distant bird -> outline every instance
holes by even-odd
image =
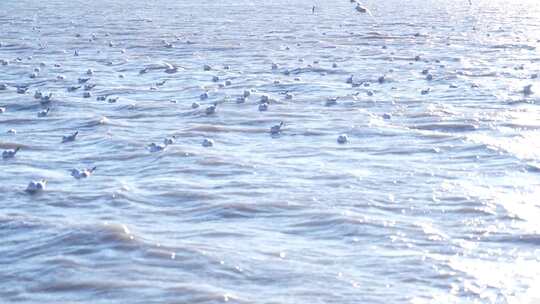
[[[20,94],[25,94],[28,90],[28,88],[26,87],[18,87],[17,89],[17,93]]]
[[[150,152],[159,152],[165,150],[165,148],[168,146],[164,144],[160,144],[152,143],[149,146],[148,144],[148,148]]]
[[[358,2],[355,9],[357,9],[355,10],[361,13],[369,13],[367,14],[371,15],[371,13],[368,8],[364,6],[359,3]]]
[[[265,102],[264,102],[260,104],[259,103],[258,110],[262,112],[263,111],[267,111],[269,107],[269,104]]]
[[[90,78],[80,78],[79,77],[78,82],[81,84],[85,83],[90,80]]]
[[[39,181],[31,181],[28,185],[25,191],[29,193],[30,194],[35,194],[44,190],[46,186],[47,182],[45,179],[43,179]]]
[[[6,108],[4,107],[0,107],[0,114],[4,113],[6,110]]]
[[[342,134],[338,136],[337,141],[340,144],[344,144],[348,142],[348,136],[346,134]]]
[[[88,91],[94,88],[95,86],[96,88],[96,84],[85,84],[84,86],[84,90],[87,91]]]
[[[531,95],[535,92],[532,91],[532,84],[528,84],[530,85],[526,85],[523,89],[524,96],[525,95]]]
[[[211,139],[205,138],[202,143],[202,146],[205,147],[212,147],[214,145],[214,141]]]
[[[62,143],[71,142],[75,141],[76,138],[79,132],[77,131],[76,130],[73,134],[65,136],[62,137]]]
[[[48,108],[44,110],[38,112],[37,115],[39,117],[43,117],[47,116],[50,111],[50,108]]]
[[[43,95],[40,98],[40,103],[44,105],[50,103],[52,101],[53,93],[49,93],[46,95],[41,94]]]
[[[206,108],[205,111],[206,115],[210,115],[215,113],[217,108],[217,104],[216,103]]]
[[[246,101],[246,97],[244,96],[239,96],[238,98],[237,96],[236,103],[238,103],[239,104],[247,102]]]
[[[97,167],[93,166],[95,167],[88,169],[82,169],[80,170],[76,169],[72,169],[70,170],[71,176],[72,176],[76,179],[80,179],[89,177],[95,171]]]
[[[11,150],[7,150],[3,151],[2,156],[3,159],[9,159],[15,157],[15,155],[19,152],[21,148],[19,147],[15,148],[17,149]]]
[[[284,127],[284,123],[283,121],[279,121],[281,122],[277,125],[272,126],[270,130],[270,133],[273,135],[279,134],[281,132],[283,125]]]
[[[163,140],[163,144],[168,145],[172,145],[174,143],[175,139],[174,135],[173,137],[168,137]]]
[[[336,97],[330,97],[332,98],[328,98],[325,103],[326,106],[330,106],[337,105],[338,101],[337,103],[338,98]]]

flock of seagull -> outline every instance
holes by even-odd
[[[94,69],[87,69],[86,77],[78,79],[77,85],[67,87],[67,92],[73,92],[82,88],[84,90],[83,97],[88,98],[92,97],[91,91],[96,85],[90,82],[94,73]],[[45,108],[37,113],[37,117],[46,117],[50,111],[49,105],[54,101],[53,93],[47,93],[36,90],[33,95]],[[161,63],[148,66],[140,70],[138,74],[144,74],[154,70],[162,70],[166,73],[173,74],[184,68],[167,63]],[[162,151],[174,143],[176,138],[174,136],[165,138],[162,143],[152,143],[147,146],[148,151],[153,153]],[[33,195],[46,189],[47,179],[30,181],[25,191]],[[74,169],[70,170],[71,176],[76,179],[84,179],[92,175],[97,168]],[[268,95],[262,94],[259,100],[258,111],[267,111],[272,101]],[[2,159],[7,160],[15,157],[22,149],[18,147],[14,149],[2,151]],[[280,121],[279,123],[270,127],[269,134],[278,136],[283,130],[286,122]],[[252,96],[253,90],[245,90],[236,98],[236,103],[245,103],[248,98]],[[207,115],[214,115],[218,109],[219,104],[216,102],[206,107],[203,112]],[[369,9],[354,0],[349,1],[356,4],[355,10],[360,13],[372,15]],[[346,83],[355,86],[370,86],[367,82],[358,83],[353,74],[346,79]],[[63,136],[61,142],[66,143],[76,141],[79,131]],[[29,77],[33,79],[39,77],[40,70],[47,65],[41,62],[40,67],[34,68]],[[114,103],[118,102],[118,97],[98,96],[96,100]],[[15,86],[17,94],[28,94],[29,86]],[[337,138],[337,143],[346,144],[349,140],[347,134],[340,134]],[[206,137],[200,144],[204,147],[214,147],[214,141]],[[422,73],[428,81],[434,78],[428,69],[423,69]],[[528,95],[534,94],[530,84],[523,88],[523,94]],[[326,106],[336,105],[338,98],[327,98]],[[8,66],[11,61],[4,59],[0,59],[0,66]],[[208,92],[204,92],[198,98],[203,101],[209,98]],[[10,86],[0,82],[0,91],[8,90]],[[193,102],[191,106],[194,110],[202,106],[200,102]],[[162,41],[164,47],[169,48],[174,47],[170,42]],[[204,64],[203,71],[212,71],[213,67]],[[386,81],[385,76],[380,76],[377,81],[381,84]],[[421,91],[422,96],[430,93],[430,87]],[[286,92],[285,99],[293,99],[292,93]],[[391,114],[386,113],[381,116],[385,119],[391,119]],[[216,83],[220,81],[219,76],[213,76],[212,81]],[[270,69],[275,70],[279,68],[278,64],[273,63]],[[231,85],[231,81],[227,80],[220,87]],[[4,107],[0,107],[0,115],[8,110]],[[160,87],[165,84],[166,80],[155,84]],[[419,62],[423,59],[417,55],[414,60]],[[67,77],[58,75],[57,80],[63,80]],[[15,129],[10,129],[7,133],[16,133]],[[91,39],[96,39],[96,34],[92,34]],[[73,56],[79,56],[77,49]],[[336,68],[338,64],[334,63],[331,67]],[[368,91],[368,95],[373,95],[373,91]],[[114,46],[112,40],[108,46]],[[291,73],[287,69],[286,76]],[[119,78],[126,77],[122,73]],[[451,88],[457,88],[457,86],[450,85]],[[15,61],[22,61],[20,57]],[[61,67],[58,63],[54,67]],[[224,65],[224,69],[231,68]]]

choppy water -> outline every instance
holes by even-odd
[[[0,93],[0,149],[22,148],[15,158],[0,161],[0,302],[95,303],[434,303],[538,303],[540,299],[540,82],[532,75],[540,72],[540,8],[536,1],[446,1],[367,1],[373,16],[357,13],[349,1],[298,1],[226,0],[222,1],[124,0],[115,1],[5,0],[0,2],[0,58],[10,62],[0,66],[0,81],[9,87]],[[66,89],[85,76],[96,85],[90,98],[83,98],[84,87],[70,93]],[[49,181],[45,192],[33,196],[24,191],[29,181],[43,178]],[[165,62],[181,66],[176,74],[154,69],[140,75],[141,68]],[[178,140],[161,152],[150,153],[146,146],[174,135]],[[88,179],[75,180],[68,170],[98,166]],[[33,96],[36,90],[54,93],[53,101],[44,107]],[[268,112],[257,111],[261,94],[271,96]],[[61,144],[62,136],[79,130],[77,141]],[[283,133],[271,137],[270,127],[284,120]],[[255,90],[243,105],[235,101],[246,89]],[[205,107],[218,101],[215,115],[205,115]],[[346,133],[350,143],[340,145],[335,141],[339,134]],[[530,83],[537,92],[528,96],[520,91]],[[115,104],[96,99],[101,96],[120,97]],[[213,148],[200,146],[204,137],[215,140]],[[30,86],[26,94],[16,94],[16,86]],[[48,117],[37,117],[37,111],[50,107]],[[326,106],[327,98],[338,97],[336,105]],[[41,69],[36,79],[28,77],[37,66]],[[430,82],[422,72],[426,68],[434,77]],[[199,96],[208,89],[209,99],[201,101]],[[201,108],[191,109],[192,102],[201,102]],[[353,73],[354,86],[345,82]],[[175,47],[165,48],[163,39]],[[204,72],[205,63],[214,68]]]

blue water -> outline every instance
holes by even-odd
[[[540,298],[540,81],[534,76],[540,72],[540,7],[537,1],[403,1],[365,1],[372,15],[358,13],[350,1],[225,0],[221,1],[125,0],[112,1],[6,0],[0,2],[0,61],[0,82],[8,87],[0,93],[0,151],[22,147],[14,158],[0,160],[0,303],[539,303]],[[48,180],[46,190],[34,195],[24,192],[30,180]],[[159,152],[150,152],[147,145],[175,135],[175,142]],[[67,87],[78,86],[78,78],[89,78],[91,98],[84,98],[84,87],[68,92]],[[97,168],[87,179],[73,179],[70,169]],[[43,106],[33,95],[37,91],[54,93],[52,102]],[[270,96],[268,111],[258,111],[261,95]],[[272,136],[269,129],[283,120],[282,133]],[[80,131],[74,142],[61,143],[62,137]],[[206,106],[218,103],[216,114],[205,115]],[[236,103],[245,90],[252,91],[245,103]],[[213,148],[200,145],[205,137],[214,141]],[[338,135],[347,134],[349,143],[338,144]],[[27,94],[17,94],[17,87],[28,86]],[[38,111],[49,108],[47,117],[37,117]],[[525,85],[532,85],[532,94],[523,94]],[[177,73],[164,72],[169,66],[177,66]],[[207,91],[209,99],[199,99]]]

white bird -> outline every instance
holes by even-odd
[[[332,106],[337,104],[338,102],[337,103],[338,98],[336,97],[331,97],[327,99],[325,103],[326,106]]]
[[[172,137],[168,138],[170,137],[164,139],[163,144],[167,145],[171,145],[175,142],[175,138],[174,136]]]
[[[70,92],[76,91],[77,90],[81,88],[80,84],[79,86],[74,86],[68,87],[67,91]]]
[[[214,141],[211,139],[205,138],[202,143],[202,146],[205,147],[212,147],[214,145]]]
[[[340,144],[344,144],[348,142],[348,136],[346,134],[342,134],[338,136],[337,141]]]
[[[110,97],[107,99],[108,103],[116,103],[119,99],[118,95],[117,97]]]
[[[6,108],[4,107],[0,107],[0,114],[5,112],[6,110]]]
[[[215,113],[217,108],[217,104],[214,104],[210,106],[205,109],[205,111],[206,115],[210,115]]]
[[[359,3],[357,3],[356,7],[356,11],[360,12],[361,13],[369,13],[367,14],[371,15],[371,13],[368,8],[364,6]]]
[[[40,99],[40,103],[44,105],[45,104],[47,104],[51,102],[52,100],[53,93],[48,93],[50,94],[44,95],[42,94],[41,98]]]
[[[12,150],[7,150],[3,151],[2,156],[3,159],[7,159],[15,157],[16,153],[22,148],[18,147],[16,149]]]
[[[149,146],[148,144],[148,148],[150,152],[157,152],[165,150],[165,148],[168,146],[164,144],[160,144],[152,143]]]
[[[39,181],[31,181],[28,185],[26,189],[26,192],[33,194],[43,191],[45,189],[47,182],[47,181],[43,179]]]
[[[75,169],[71,169],[70,171],[72,176],[76,179],[86,178],[90,176],[95,171],[97,167],[93,166],[95,167],[88,169],[80,169],[82,170]]]
[[[281,120],[279,125],[275,125],[271,127],[270,132],[273,135],[275,135],[280,133],[283,126],[284,126],[284,122],[282,121]]]
[[[28,90],[28,88],[24,87],[18,87],[17,89],[17,93],[20,94],[25,94]]]
[[[78,134],[78,131],[75,131],[73,134],[65,136],[62,137],[62,143],[71,142],[75,141],[76,138]]]
[[[50,108],[48,108],[44,110],[38,112],[37,115],[39,117],[43,117],[47,116],[50,111]]]

